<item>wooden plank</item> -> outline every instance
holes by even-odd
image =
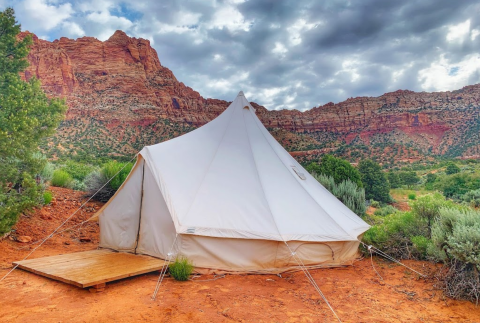
[[[149,256],[118,252],[106,249],[101,249],[62,255],[39,258],[15,262],[19,268],[47,277],[80,287],[100,286],[105,283],[158,270],[160,270],[166,261]],[[95,290],[103,290],[99,287]]]

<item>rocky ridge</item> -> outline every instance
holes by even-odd
[[[217,117],[230,103],[222,100],[203,98],[200,94],[176,79],[172,71],[162,65],[155,50],[147,40],[129,37],[123,31],[116,31],[108,40],[103,42],[91,37],[84,37],[74,40],[63,37],[52,42],[43,40],[33,35],[33,46],[28,58],[30,65],[23,75],[25,79],[37,76],[48,95],[64,97],[69,107],[66,119],[62,124],[57,134],[49,143],[50,151],[56,155],[94,152],[98,155],[130,155],[145,145],[169,139],[202,125]],[[480,154],[479,117],[480,85],[471,85],[456,91],[428,93],[399,90],[376,97],[356,97],[336,104],[330,103],[302,112],[295,110],[269,110],[255,103],[257,114],[264,124],[288,150],[296,151],[295,156],[316,156],[326,151],[336,151],[340,148],[352,160],[370,154],[372,147],[378,147],[380,155],[385,155],[385,159],[420,159],[425,155],[471,156]],[[398,145],[399,149],[391,149],[392,145]]]

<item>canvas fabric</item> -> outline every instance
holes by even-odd
[[[100,246],[122,251],[135,252],[165,258],[175,241],[175,253],[185,255],[192,259],[196,267],[206,270],[241,272],[272,272],[287,270],[296,265],[286,260],[291,254],[285,242],[291,247],[299,246],[299,253],[307,266],[343,265],[355,258],[358,246],[358,237],[370,227],[313,178],[270,134],[257,117],[254,109],[241,92],[228,108],[218,117],[206,125],[187,134],[159,144],[142,148],[135,166],[125,182],[115,195],[99,212],[101,241]]]

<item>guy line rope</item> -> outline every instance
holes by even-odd
[[[54,236],[61,227],[66,223],[81,209],[97,194],[114,178],[133,160],[139,155],[137,153],[115,174],[101,187],[91,196],[78,208],[65,220],[50,234],[42,240],[40,244],[33,249],[29,254],[22,259],[22,261],[27,259],[30,256],[49,239]],[[6,274],[0,279],[0,282],[4,280],[8,276],[20,265],[17,264]],[[72,227],[66,229],[59,232],[60,233],[79,225],[84,223],[87,221],[83,221],[83,222]]]
[[[327,299],[310,273],[306,267],[301,259],[301,258],[296,255],[296,252],[292,251],[292,250],[286,241],[284,239],[284,242],[293,257],[309,281],[315,289],[325,302],[336,318],[340,323],[342,322],[341,320],[330,304]]]
[[[152,296],[152,300],[155,300],[160,287],[167,270],[172,258],[173,254],[173,249],[178,236],[178,233],[177,233],[170,249],[167,255],[167,259],[164,261],[164,265],[163,265],[158,279],[156,285],[154,292]]]
[[[421,273],[410,267],[397,260],[391,256],[387,254],[375,247],[371,245],[368,245],[361,241],[358,241],[366,248],[367,248],[371,255],[372,253],[372,251],[385,258],[391,261],[403,266],[412,271],[418,274],[423,277],[427,277],[426,275]],[[373,263],[372,261],[372,265],[373,267]]]

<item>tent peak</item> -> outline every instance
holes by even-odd
[[[245,96],[243,92],[244,91],[240,91],[237,96]]]

